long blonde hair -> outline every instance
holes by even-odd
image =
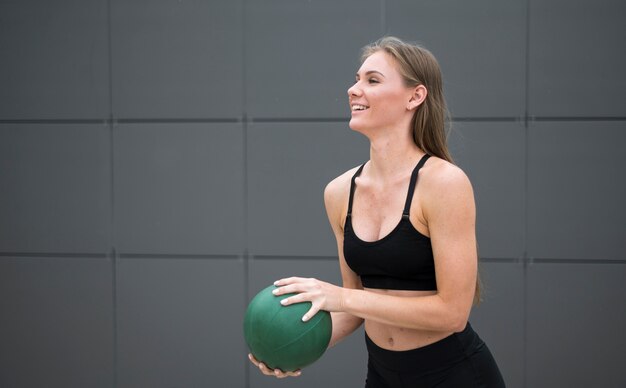
[[[396,37],[386,36],[366,46],[362,50],[361,62],[365,61],[367,57],[377,52],[382,51],[393,57],[398,65],[398,69],[407,87],[415,87],[419,85],[424,85],[428,92],[425,100],[416,110],[411,123],[413,139],[417,146],[428,154],[436,156],[449,162],[454,163],[447,146],[447,126],[450,121],[449,114],[443,92],[443,80],[439,64],[433,54],[425,48],[416,44],[407,43]],[[474,297],[474,304],[478,304],[481,299],[481,279],[477,270],[476,286]]]

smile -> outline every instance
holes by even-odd
[[[351,110],[354,111],[360,111],[368,109],[370,107],[363,105],[355,104],[351,106]]]

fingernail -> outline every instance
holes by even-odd
[[[278,293],[278,289],[274,289],[272,292],[273,294],[277,294]]]
[[[284,299],[279,302],[283,305],[285,305],[286,304],[288,299]]]
[[[304,322],[308,321],[308,316],[306,315],[302,317],[302,321]]]

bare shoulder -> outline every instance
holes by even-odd
[[[466,203],[470,202],[473,204],[474,198],[473,189],[470,180],[465,172],[457,166],[445,160],[435,157],[431,157],[422,170],[420,170],[420,192],[426,203],[431,205],[435,204],[448,205],[452,202],[460,201]]]
[[[350,186],[352,177],[356,172],[359,167],[357,166],[347,171],[330,181],[327,185],[324,191],[325,202],[331,202],[340,201],[345,198],[349,195]]]
[[[355,174],[359,167],[357,166],[347,171],[335,178],[327,184],[324,190],[324,200],[326,208],[331,224],[335,224],[340,225],[347,211],[351,180],[352,176]]]
[[[459,167],[447,161],[437,157],[431,157],[428,162],[420,172],[420,179],[422,183],[435,186],[437,188],[441,188],[440,185],[446,187],[451,185],[452,187],[465,186],[472,187],[469,179],[465,172]]]

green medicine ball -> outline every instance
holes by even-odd
[[[307,322],[302,322],[302,317],[311,307],[311,302],[305,302],[284,306],[280,304],[281,300],[295,294],[275,296],[272,292],[276,287],[272,285],[262,290],[253,298],[248,307],[244,320],[244,334],[245,340],[251,352],[257,360],[261,361],[270,368],[274,369],[278,368],[284,372],[297,370],[313,363],[322,356],[329,344],[332,330],[332,322],[329,312],[321,310]]]

